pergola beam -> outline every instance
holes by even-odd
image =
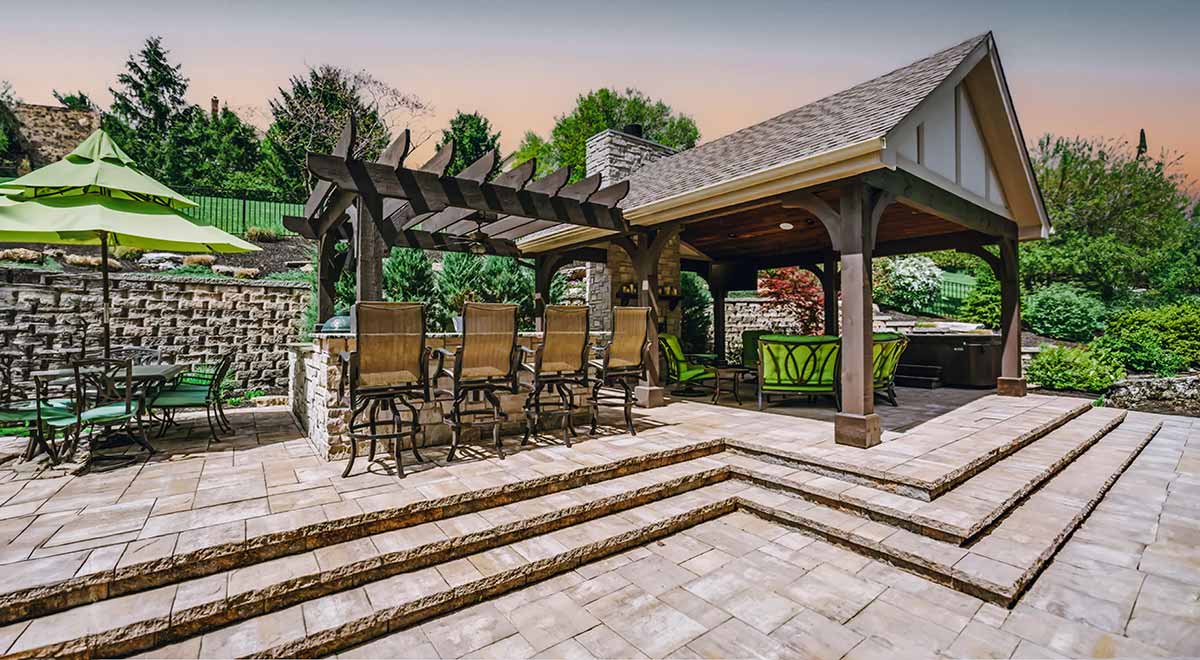
[[[984,234],[1001,238],[1017,238],[1017,227],[1014,222],[990,210],[932,184],[903,170],[892,170],[882,169],[861,175],[863,182],[875,188],[891,193],[896,199],[914,207]]]

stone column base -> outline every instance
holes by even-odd
[[[997,380],[997,395],[1004,396],[1023,397],[1027,394],[1026,379],[1022,377],[1015,378],[1011,377],[999,377]]]
[[[882,431],[880,416],[874,413],[863,415],[848,413],[836,413],[835,418],[835,443],[864,449],[880,444]]]
[[[660,407],[665,405],[665,388],[647,385],[639,385],[635,387],[635,398],[638,407],[647,408],[651,408]]]

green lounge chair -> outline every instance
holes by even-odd
[[[874,333],[873,338],[873,391],[884,398],[893,406],[898,406],[894,386],[894,382],[900,359],[909,342],[904,335],[897,333]]]
[[[226,356],[217,364],[210,381],[206,387],[198,388],[187,387],[166,390],[158,393],[150,404],[150,408],[161,413],[159,437],[165,434],[168,427],[174,423],[174,415],[178,410],[191,409],[204,409],[211,435],[214,441],[219,439],[218,427],[223,431],[232,432],[232,426],[226,426],[220,406],[221,384],[232,362],[232,357]]]
[[[714,383],[717,373],[714,367],[689,362],[688,357],[684,352],[678,338],[674,335],[668,334],[662,334],[659,338],[660,346],[666,366],[666,384],[675,383],[681,384],[685,388],[674,393],[681,394],[695,393],[691,386],[698,384],[706,384],[711,387]]]
[[[840,410],[840,397],[838,389],[838,379],[840,348],[840,338],[832,336],[761,335],[758,339],[758,409],[762,410],[771,394],[806,395],[828,395],[834,397],[836,405]]]

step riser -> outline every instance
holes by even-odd
[[[783,491],[826,506],[842,510],[935,539],[961,545],[978,536],[1043,484],[1050,480],[1114,429],[1125,419],[1121,416],[1110,420],[1096,430],[1082,443],[1056,461],[1039,479],[1028,483],[1015,492],[990,515],[982,519],[961,535],[938,527],[916,514],[909,514],[884,506],[871,504],[855,498],[846,498],[837,494],[810,487],[803,483],[785,481],[773,475],[755,471],[736,465],[730,467],[738,477],[766,488]]]
[[[885,475],[874,475],[865,470],[856,472],[820,463],[786,450],[773,448],[768,450],[751,443],[735,439],[725,439],[726,449],[766,462],[776,463],[891,492],[904,496],[925,501],[931,501],[960,485],[975,475],[1073,420],[1088,411],[1091,406],[1082,406],[1025,433],[1014,441],[955,470],[936,483]]]
[[[730,473],[726,466],[681,477],[499,527],[489,531],[461,536],[341,566],[336,569],[273,584],[262,590],[243,593],[223,600],[172,613],[169,620],[151,620],[67,643],[26,650],[5,658],[110,656],[127,654],[156,647],[327,595],[397,575],[444,563],[654,502],[727,480]]]
[[[713,439],[682,448],[631,458],[619,462],[584,468],[569,474],[553,476],[465,494],[418,502],[402,507],[377,511],[368,514],[256,537],[245,542],[212,546],[194,552],[71,579],[54,585],[11,592],[0,596],[0,625],[62,611],[70,608],[250,565],[292,554],[428,522],[432,522],[601,482],[718,453],[723,450],[723,441]]]

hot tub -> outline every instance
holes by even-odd
[[[1001,336],[995,333],[913,333],[908,335],[909,343],[901,358],[901,364],[941,367],[941,380],[944,385],[962,387],[993,388],[1000,374],[1002,349]]]

